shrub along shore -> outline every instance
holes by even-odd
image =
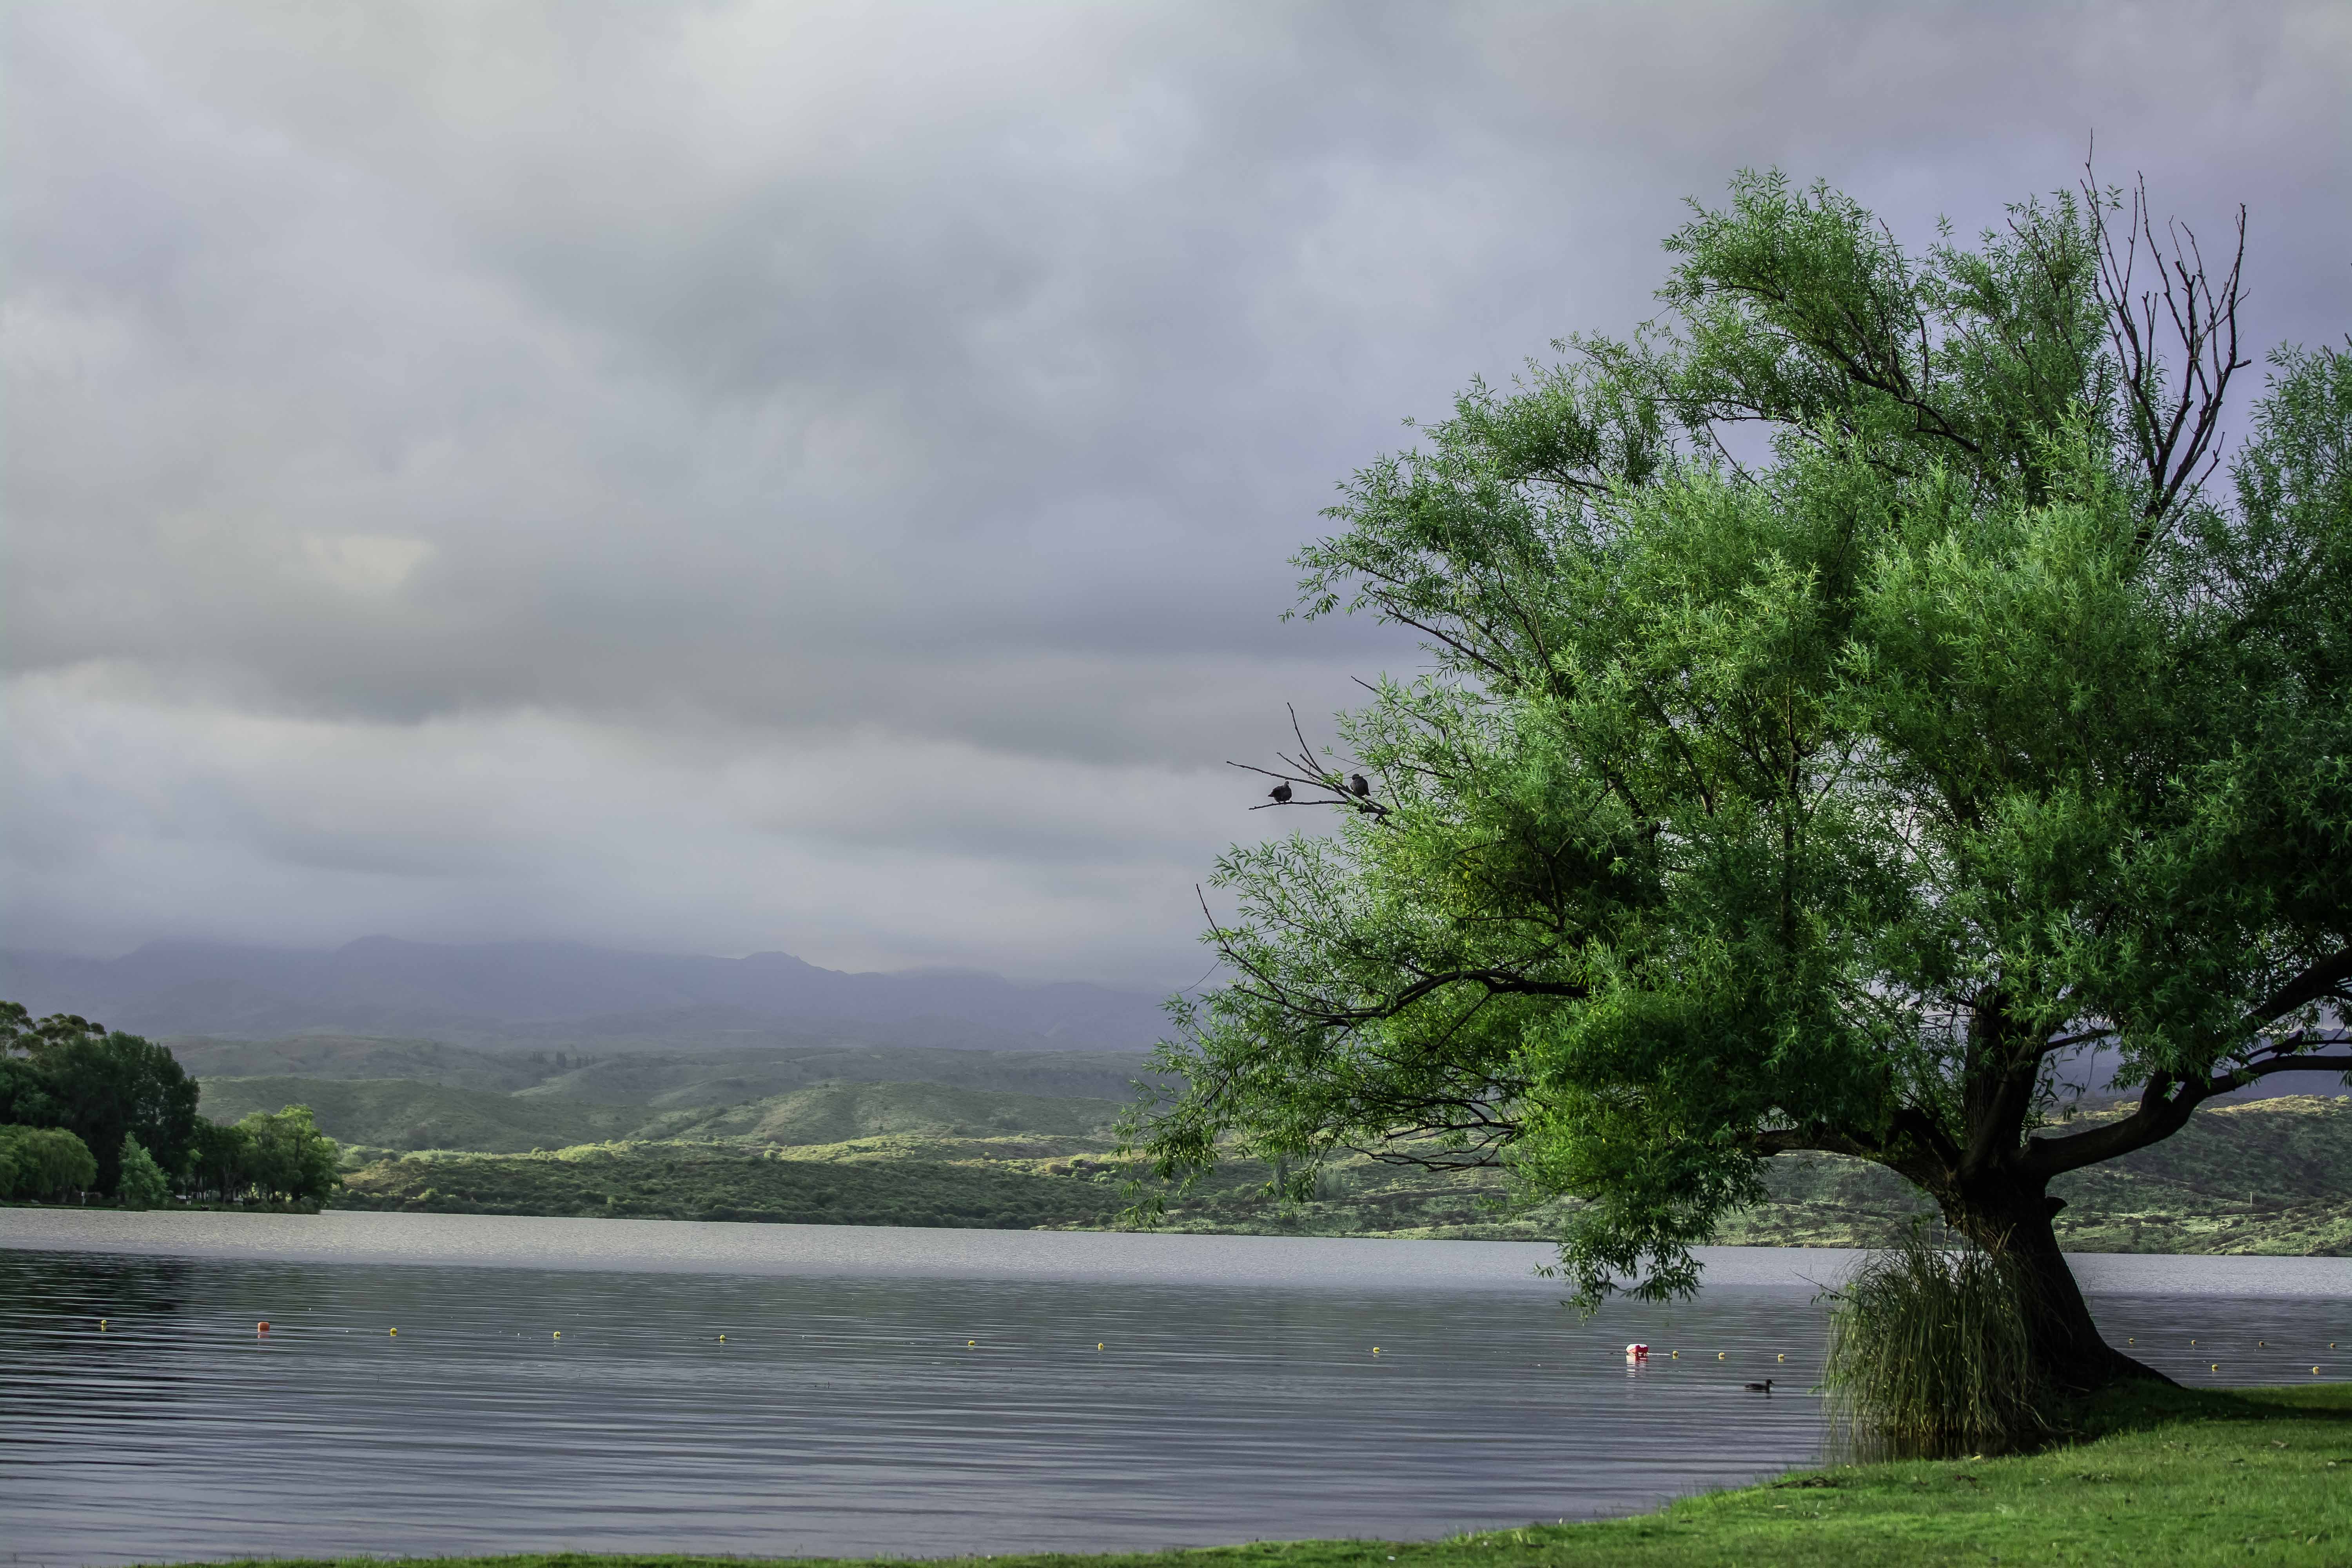
[[[2152,1386],[2115,1391],[2076,1410],[2077,1440],[2013,1458],[1874,1462],[1791,1473],[1769,1483],[1682,1499],[1654,1512],[1623,1519],[1481,1531],[1435,1542],[1308,1541],[1137,1553],[1004,1555],[985,1559],[994,1568],[1672,1568],[1737,1562],[1748,1568],[1822,1564],[1855,1568],[2004,1563],[2342,1564],[2352,1561],[2352,1385],[2213,1393]],[[738,1568],[751,1559],[654,1555],[551,1554],[403,1561],[403,1568]],[[797,1568],[829,1568],[839,1560],[797,1559]],[[270,1568],[310,1568],[282,1559]]]

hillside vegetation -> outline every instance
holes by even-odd
[[[1113,1104],[952,1095],[929,1085],[803,1090],[705,1121],[687,1138],[615,1141],[535,1154],[432,1152],[381,1155],[346,1174],[345,1205],[431,1211],[742,1218],[815,1223],[1092,1226],[1114,1224],[1132,1195],[1113,1140],[1102,1126],[1068,1128],[1115,1110]],[[2207,1113],[2177,1137],[2082,1184],[2059,1228],[2074,1250],[2352,1254],[2352,1101],[2297,1099],[2252,1102]],[[1324,1171],[1315,1202],[1279,1203],[1265,1194],[1270,1170],[1246,1159],[1222,1163],[1214,1178],[1171,1202],[1161,1224],[1171,1231],[1546,1240],[1559,1234],[1563,1205],[1513,1209],[1496,1172],[1425,1172],[1350,1155]],[[1874,1166],[1821,1155],[1770,1167],[1770,1201],[1736,1215],[1718,1238],[1726,1244],[1866,1246],[1890,1239],[1923,1210],[1907,1190]],[[2250,1143],[2296,1150],[2249,1199],[2231,1161]],[[1074,1111],[1061,1128],[985,1129],[991,1116],[1012,1122],[1056,1103]],[[844,1132],[828,1141],[775,1142],[730,1125],[789,1133]],[[900,1217],[918,1211],[948,1216],[927,1221]]]
[[[1073,1098],[1050,1098],[929,1084],[835,1084],[772,1096],[710,1113],[687,1112],[693,1118],[667,1131],[669,1137],[728,1138],[776,1145],[820,1145],[891,1134],[953,1138],[1024,1133],[1064,1137],[1094,1137],[1107,1133],[1122,1108],[1118,1101]]]
[[[997,1228],[1084,1226],[1108,1224],[1118,1204],[1116,1189],[1091,1182],[1045,1179],[1024,1166],[980,1159],[902,1158],[890,1149],[873,1158],[788,1157],[731,1144],[636,1142],[520,1156],[449,1154],[389,1159],[351,1173],[338,1206],[437,1212]]]
[[[274,1110],[290,1103],[309,1104],[322,1132],[347,1145],[410,1149],[441,1148],[494,1152],[518,1152],[625,1136],[647,1120],[640,1108],[562,1099],[531,1097],[404,1079],[328,1079],[275,1076],[201,1079],[200,1113],[215,1121],[231,1121],[255,1110]]]
[[[1150,1077],[1143,1056],[1124,1052],[1009,1051],[836,1044],[788,1048],[709,1049],[656,1053],[484,1050],[440,1042],[340,1035],[306,1035],[266,1041],[182,1037],[164,1042],[187,1072],[200,1079],[279,1077],[333,1079],[402,1079],[485,1090],[633,1104],[725,1106],[801,1088],[840,1082],[918,1082],[1029,1095],[1126,1100],[1138,1079]]]
[[[321,1080],[269,1077],[203,1079],[200,1110],[214,1121],[231,1121],[254,1110],[307,1102],[327,1134],[359,1149],[519,1152],[615,1140],[725,1139],[765,1145],[818,1145],[866,1137],[902,1135],[956,1138],[1019,1133],[1084,1137],[1103,1135],[1120,1110],[1119,1101],[1024,1095],[920,1083],[848,1083],[802,1089],[734,1103],[677,1105],[667,1093],[632,1104],[536,1093],[503,1094],[404,1080]]]
[[[425,1041],[316,1035],[268,1042],[175,1041],[174,1049],[203,1072],[201,1112],[216,1122],[299,1102],[348,1150],[344,1205],[448,1211],[1020,1226],[1112,1225],[1133,1197],[1115,1152],[1114,1121],[1144,1063],[1132,1054],[839,1047],[580,1058],[566,1052],[495,1053]],[[2075,1250],[2352,1253],[2352,1100],[2285,1097],[2209,1108],[2178,1137],[2061,1182],[2060,1236]],[[1566,1206],[1512,1207],[1498,1172],[1433,1173],[1347,1155],[1323,1172],[1314,1202],[1277,1204],[1265,1194],[1271,1171],[1248,1160],[1230,1162],[1166,1211],[1167,1229],[1242,1233],[1542,1239],[1559,1236]],[[1733,1244],[1856,1246],[1885,1241],[1927,1210],[1919,1195],[1880,1167],[1825,1155],[1794,1155],[1767,1163],[1768,1202],[1731,1216],[1718,1238]]]

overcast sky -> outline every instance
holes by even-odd
[[[1331,487],[1477,374],[1498,378],[1566,331],[1622,329],[1650,312],[1662,236],[1744,164],[1840,183],[1919,241],[1940,213],[1973,231],[2015,198],[2072,182],[2094,131],[2105,174],[2146,170],[2160,206],[2215,230],[2248,203],[2256,341],[2336,339],[2352,323],[2352,5],[630,5],[296,0],[272,5],[67,2],[5,8],[5,752],[0,758],[0,943],[101,954],[172,936],[320,946],[377,931],[434,941],[545,936],[720,954],[781,948],[836,967],[955,964],[1164,988],[1199,977],[1194,888],[1221,846],[1268,826],[1228,758],[1262,758],[1285,737],[1284,702],[1317,717],[1348,701],[1349,677],[1412,668],[1412,647],[1368,626],[1278,622]]]

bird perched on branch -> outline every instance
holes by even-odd
[[[1370,792],[1370,786],[1365,775],[1359,773],[1350,774],[1349,780],[1349,786],[1350,793],[1359,797],[1368,797]]]
[[[1268,793],[1268,798],[1277,804],[1286,804],[1291,800],[1293,793],[1290,784],[1286,783],[1278,783]]]

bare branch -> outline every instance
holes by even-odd
[[[2238,310],[2242,303],[2247,214],[2242,205],[2236,217],[2237,245],[2228,270],[2216,284],[2209,272],[2193,228],[2168,221],[2166,240],[2156,236],[2143,176],[2135,185],[2120,246],[2105,215],[2116,199],[2101,194],[2087,159],[2083,185],[2095,244],[2101,297],[2106,307],[2110,344],[2118,361],[2132,433],[2147,486],[2143,535],[2210,476],[2221,455],[2214,448],[2226,391],[2232,374],[2252,363],[2239,356]],[[2144,243],[2158,280],[2153,288],[2137,286],[2139,251]],[[2177,370],[2164,363],[2168,343],[2181,355]]]

